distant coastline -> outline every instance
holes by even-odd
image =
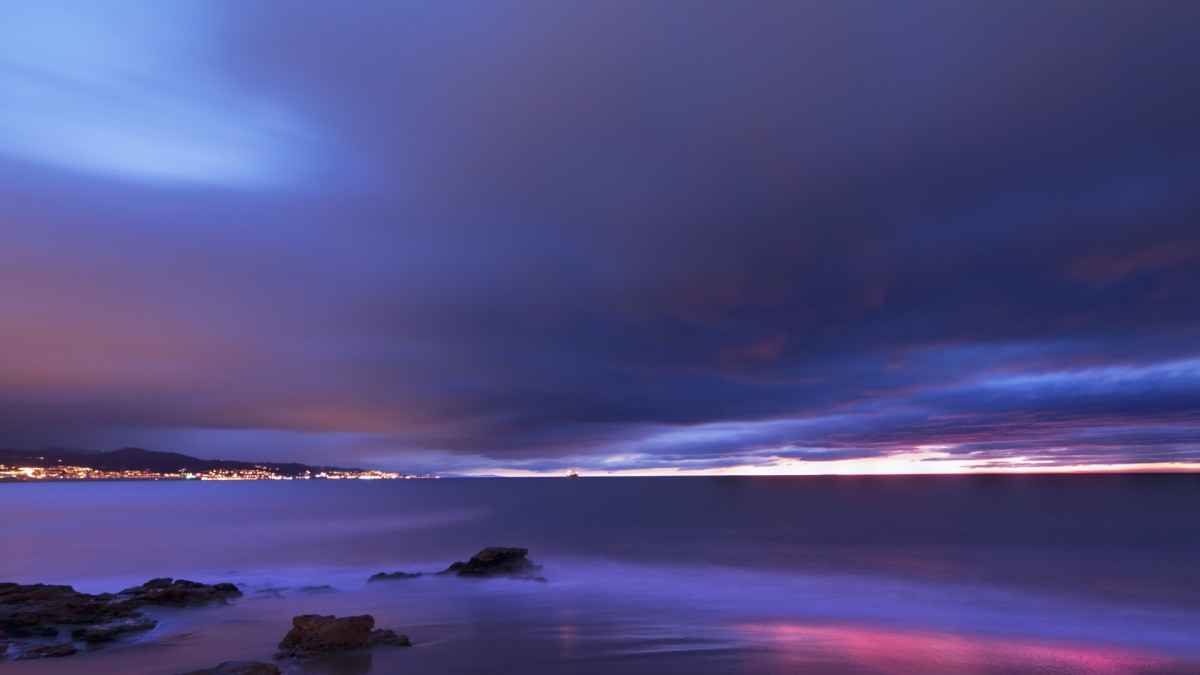
[[[96,452],[71,448],[64,449],[22,450],[0,449],[0,482],[146,481],[237,480],[389,480],[437,477],[432,475],[421,475],[342,467],[312,466],[296,463],[249,462],[230,460],[205,460],[177,453],[153,451],[140,448],[124,448],[107,452]]]

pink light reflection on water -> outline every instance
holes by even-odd
[[[1171,674],[1200,673],[1200,662],[1179,660],[1155,654],[1100,645],[1073,644],[940,633],[890,630],[876,627],[785,622],[737,624],[729,628],[762,649],[762,662],[766,672],[826,672],[847,675],[861,673],[985,673],[989,675],[1028,673],[1085,673],[1092,675]]]

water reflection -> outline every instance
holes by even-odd
[[[1185,673],[1196,666],[1182,664],[1167,658],[1133,650],[974,636],[887,630],[874,627],[775,622],[736,624],[730,629],[759,645],[766,670],[772,672],[834,672],[846,675],[857,673],[894,674],[919,672],[1013,674],[1048,672],[1088,673],[1092,675],[1129,675],[1133,673]]]

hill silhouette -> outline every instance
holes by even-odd
[[[0,449],[0,465],[37,467],[76,466],[109,471],[151,471],[161,473],[186,472],[197,473],[214,470],[248,470],[260,467],[285,476],[294,476],[331,470],[342,471],[361,471],[361,469],[321,466],[311,466],[299,463],[254,462],[231,460],[207,460],[173,452],[164,452],[131,447],[125,447],[113,451],[97,452],[73,448],[51,448],[36,450]]]

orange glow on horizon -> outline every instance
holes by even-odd
[[[690,469],[682,467],[666,467],[635,469],[583,470],[580,475],[593,477],[682,476],[772,476],[871,475],[959,475],[1101,473],[1137,473],[1158,472],[1181,473],[1200,472],[1200,463],[1177,462],[1165,463],[1049,465],[1030,458],[1013,458],[1010,465],[998,465],[996,460],[986,459],[957,458],[952,454],[933,447],[924,447],[913,451],[873,458],[815,461],[795,459],[780,459],[770,464],[748,465],[706,469]],[[512,469],[493,469],[478,472],[482,474],[510,477],[562,477],[563,473]]]

